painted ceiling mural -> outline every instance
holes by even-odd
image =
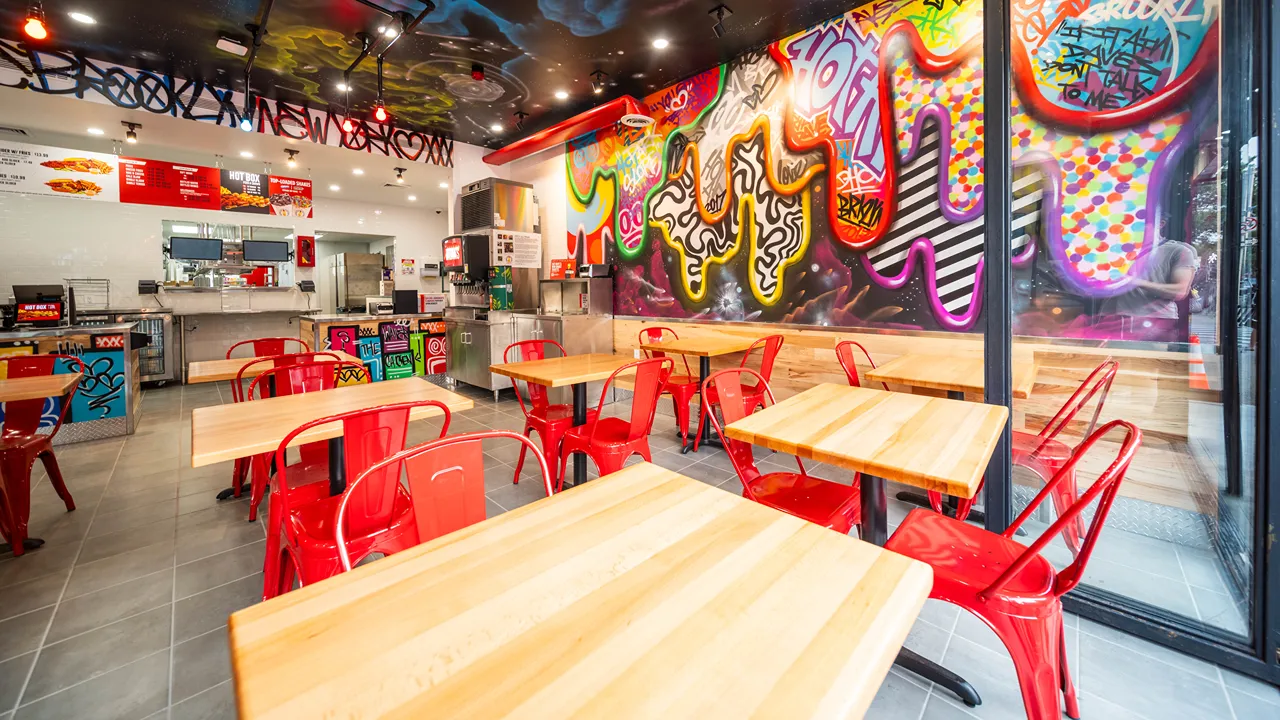
[[[631,315],[958,330],[974,328],[980,312],[984,210],[981,0],[878,0],[792,35],[643,98],[654,123],[647,128],[608,128],[567,143],[568,251],[586,262],[606,257],[619,263],[615,311]],[[1196,85],[1216,72],[1217,3],[1213,0],[1014,0],[1012,67],[1013,264],[1049,263],[1063,291],[1101,300],[1125,293],[1161,236],[1165,200],[1176,165],[1209,115]]]

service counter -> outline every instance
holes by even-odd
[[[445,323],[439,314],[402,314],[380,315],[356,314],[330,314],[301,317],[301,338],[317,350],[339,350],[360,358],[369,370],[373,381],[396,379],[415,375],[424,376],[438,375],[443,378],[447,365],[447,344]]]
[[[57,445],[132,434],[137,424],[141,407],[141,391],[138,353],[131,334],[134,322],[104,325],[24,329],[0,332],[0,356],[44,354],[63,354],[77,356],[84,363],[84,373],[61,429],[55,439]],[[40,427],[53,427],[61,410],[61,398],[47,398]],[[72,368],[60,367],[58,372],[74,372]],[[8,371],[0,362],[0,374]]]

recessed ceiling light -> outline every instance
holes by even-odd
[[[443,189],[448,189],[449,185],[448,182],[441,182],[438,186]]]
[[[617,53],[619,55],[623,55],[624,53],[624,51],[622,50],[618,50]]]
[[[96,24],[96,19],[91,16],[81,12],[73,11],[68,13],[70,18],[80,23],[91,25]]]
[[[569,96],[568,92],[563,90],[559,90],[554,93],[554,97],[559,100],[566,100]]]
[[[345,92],[349,90],[349,85],[340,82],[335,86],[337,90],[341,92]]]
[[[416,201],[416,195],[408,195],[407,197],[408,201]]]
[[[253,157],[253,153],[249,151],[241,151],[240,156],[244,158],[251,158]]]
[[[340,186],[336,184],[332,184],[329,186],[329,190],[335,192],[340,191]]]
[[[100,136],[105,134],[105,131],[103,129],[95,127],[91,127],[86,130],[90,135]]]
[[[364,173],[363,169],[359,168],[353,168],[352,171],[353,175],[355,175],[359,176],[364,174]]]
[[[490,130],[495,133],[499,133],[503,131],[503,127],[501,124],[495,123],[490,126]]]
[[[664,49],[668,47],[670,43],[667,39],[663,38],[658,38],[652,41],[653,47],[657,49]]]

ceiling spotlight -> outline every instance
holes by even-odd
[[[219,37],[215,45],[217,49],[242,57],[248,55],[248,47],[241,41],[224,35]]]
[[[668,40],[664,38],[658,38],[652,41],[652,45],[655,49],[659,49],[659,50],[667,48],[670,44]]]
[[[393,27],[389,26],[383,29],[382,34],[387,37],[391,38],[399,34],[399,30]]]
[[[106,134],[103,129],[95,127],[91,127],[87,128],[87,132],[92,135],[99,136]]]
[[[68,16],[75,21],[84,24],[91,25],[96,24],[96,18],[81,12],[73,11],[68,13]]]
[[[720,4],[710,10],[708,14],[715,16],[716,22],[713,26],[713,32],[716,38],[722,38],[726,33],[726,29],[723,23],[723,19],[725,15],[732,15],[733,11],[724,4]]]
[[[396,177],[396,181],[398,184],[402,184],[405,182],[404,173],[407,168],[395,167]]]
[[[407,200],[411,202],[416,201],[417,198],[416,195],[407,195]]]
[[[491,132],[498,133],[503,132],[503,125],[496,123],[491,124],[489,128]]]
[[[387,29],[387,27],[385,26],[379,26],[377,29],[377,33],[380,34],[384,33]]]
[[[138,140],[136,130],[142,127],[141,124],[124,121],[120,122],[127,130],[125,137],[127,143],[136,144]]]
[[[353,168],[352,170],[352,174],[358,176],[362,176],[364,173],[363,169],[359,168]]]
[[[569,95],[567,91],[563,90],[559,90],[554,93],[554,97],[559,100],[564,100],[568,99]]]
[[[441,189],[448,189],[449,185],[448,182],[442,182],[438,184]]]
[[[517,119],[516,125],[515,126],[517,131],[524,131],[524,120],[529,114],[522,111],[518,111],[514,114]]]
[[[591,75],[593,79],[591,84],[593,93],[598,95],[603,93],[605,89],[605,80],[608,76],[608,74],[600,70],[595,70]]]
[[[340,186],[336,184],[332,184],[329,186],[329,190],[335,192],[340,191]]]
[[[285,151],[288,156],[287,163],[288,167],[292,169],[297,167],[297,162],[296,157],[300,151],[291,149],[286,149]]]
[[[337,90],[341,92],[345,92],[349,90],[349,86],[345,83],[340,82],[335,85]]]
[[[243,158],[251,158],[253,157],[253,153],[249,151],[241,151],[239,155]]]
[[[24,33],[30,38],[36,40],[45,40],[49,35],[45,20],[44,12],[40,1],[30,4],[23,28]]]

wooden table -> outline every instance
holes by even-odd
[[[71,391],[79,382],[82,376],[80,372],[0,379],[0,403],[60,397]]]
[[[261,360],[267,360],[267,357],[254,358],[250,357],[203,361],[189,363],[186,382],[192,384],[234,380],[241,368],[250,363]],[[248,368],[242,377],[253,378],[271,368],[272,365],[263,362]],[[337,355],[340,360],[363,365],[360,359],[344,352],[331,350],[317,351]],[[318,361],[333,360],[322,356]]]
[[[973,498],[1008,416],[1007,407],[833,384],[821,384],[726,426],[727,436],[779,451],[860,472],[861,538],[882,546],[887,538],[887,510],[884,477],[918,487]],[[980,703],[977,693],[964,679],[904,648],[898,660],[901,665],[950,689],[967,702]]]
[[[729,335],[714,335],[687,338],[655,343],[651,342],[640,343],[641,349],[651,353],[658,352],[699,357],[699,390],[711,373],[710,363],[711,357],[731,354],[748,350],[758,339]],[[695,444],[720,446],[719,441],[712,432],[711,423],[707,422],[703,427],[702,437],[687,441],[682,448],[682,453],[688,453]],[[683,433],[676,433],[682,437]]]
[[[619,368],[636,361],[631,357],[608,354],[586,354],[538,360],[490,365],[491,372],[529,383],[551,387],[572,386],[573,402],[573,426],[585,425],[587,418],[586,383],[607,379]],[[574,485],[585,483],[587,472],[584,454],[574,453]]]
[[[963,400],[965,392],[982,393],[985,387],[985,366],[983,358],[971,356],[944,356],[925,354],[906,354],[898,357],[866,373],[870,380],[927,389],[947,391],[949,398]],[[1012,367],[1012,390],[1014,398],[1027,399],[1033,388],[1037,371],[1034,355],[1017,358]]]
[[[315,392],[198,408],[192,411],[191,467],[199,467],[276,450],[286,435],[306,422],[336,414],[396,403],[423,400],[438,400],[454,412],[470,409],[474,406],[470,399],[437,386],[418,376],[374,383],[348,386]],[[346,486],[342,460],[341,423],[331,423],[311,429],[295,438],[290,447],[320,440],[330,440],[330,468],[331,490],[338,494]],[[435,408],[423,407],[410,410],[410,419],[415,420],[440,415]],[[233,487],[223,493],[235,492]]]
[[[228,621],[239,717],[252,720],[312,717],[526,718],[779,717],[860,717],[868,707],[931,589],[932,573],[927,566],[644,462],[411,549],[237,612]]]
[[[909,354],[900,356],[869,372],[866,376],[871,380],[934,390],[946,391],[948,398],[964,400],[966,392],[982,394],[985,387],[985,366],[981,357],[965,356],[953,357],[924,354]],[[1014,398],[1028,399],[1032,391],[1038,369],[1033,353],[1018,353],[1012,366],[1012,393]],[[922,507],[930,507],[927,495],[904,491],[895,495],[898,500]],[[971,510],[970,515],[974,522],[983,523],[986,515],[980,510]],[[951,495],[946,503],[953,516],[957,506],[955,496]]]
[[[25,401],[64,396],[77,386],[82,377],[80,372],[0,379],[0,403]],[[28,537],[22,543],[24,549],[29,550],[41,547],[45,543],[45,539]],[[28,497],[25,502],[20,501],[16,504],[29,515],[30,502]],[[12,548],[9,543],[0,543],[0,554],[9,552]],[[24,487],[29,496],[30,490],[30,482]],[[10,492],[17,492],[19,488],[14,486]],[[27,521],[25,516],[22,520],[24,526]]]

